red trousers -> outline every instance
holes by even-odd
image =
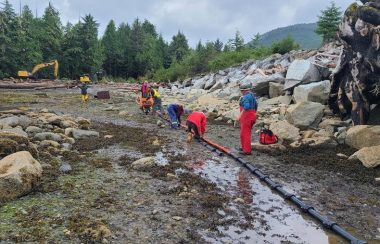
[[[251,145],[251,137],[253,125],[255,124],[256,120],[256,111],[254,110],[247,110],[249,111],[244,111],[240,119],[240,135],[241,145],[243,153],[251,153],[252,148]]]

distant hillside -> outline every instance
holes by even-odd
[[[320,47],[322,42],[322,38],[317,34],[315,32],[317,25],[316,23],[312,23],[308,24],[298,24],[290,26],[278,28],[268,32],[262,35],[260,44],[267,46],[270,46],[274,42],[282,39],[290,35],[294,38],[297,43],[301,45],[301,48],[306,49],[315,49]]]

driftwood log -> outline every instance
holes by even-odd
[[[354,125],[365,124],[369,121],[370,109],[371,104],[378,104],[380,101],[380,22],[380,0],[362,0],[362,5],[354,3],[345,11],[343,19],[340,25],[338,35],[343,44],[343,49],[338,64],[332,76],[332,87],[329,100],[329,105],[333,112],[340,115],[342,119],[351,117]]]

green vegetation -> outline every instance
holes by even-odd
[[[317,33],[322,36],[323,40],[323,42],[327,42],[335,39],[336,37],[336,33],[337,33],[342,16],[342,12],[341,12],[339,7],[336,7],[335,3],[331,1],[330,6],[329,6],[324,10],[321,11],[321,15],[317,17],[320,19],[318,20],[317,25],[316,33]]]
[[[287,36],[287,37],[272,44],[272,52],[275,53],[284,54],[293,50],[295,50],[299,49],[300,45],[297,43],[295,41],[291,35]]]
[[[261,35],[259,33],[247,44],[250,46],[257,46],[262,45],[270,47],[274,43],[289,36],[293,37],[296,43],[298,43],[302,49],[316,49],[320,47],[322,43],[322,38],[315,32],[317,27],[316,23],[311,23],[309,24],[298,24],[285,27],[278,28],[268,32]]]
[[[31,71],[34,65],[56,59],[59,61],[59,75],[61,79],[75,79],[84,74],[95,76],[97,72],[101,70],[106,79],[121,82],[132,82],[143,79],[152,79],[162,82],[172,81],[201,73],[219,70],[245,61],[249,59],[258,59],[269,55],[273,52],[283,53],[298,47],[293,39],[286,38],[276,44],[271,48],[263,46],[258,42],[260,35],[256,35],[256,39],[252,45],[246,45],[239,31],[224,45],[219,39],[205,43],[199,42],[195,49],[189,47],[186,36],[181,32],[174,35],[169,43],[165,41],[161,35],[157,33],[155,26],[147,20],[142,21],[136,18],[132,24],[122,23],[117,26],[113,20],[109,22],[102,38],[98,38],[98,24],[93,16],[87,15],[76,24],[68,23],[63,27],[60,18],[59,13],[50,3],[41,17],[34,17],[28,6],[24,7],[20,16],[16,14],[11,4],[6,0],[4,4],[0,9],[0,78],[15,77],[18,70],[26,70]],[[44,78],[52,78],[52,73],[49,68],[40,70],[37,75]]]

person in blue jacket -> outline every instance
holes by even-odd
[[[181,123],[181,118],[180,118],[184,113],[184,109],[182,105],[178,104],[169,104],[167,108],[167,110],[171,123],[171,127],[175,129],[180,127]]]

